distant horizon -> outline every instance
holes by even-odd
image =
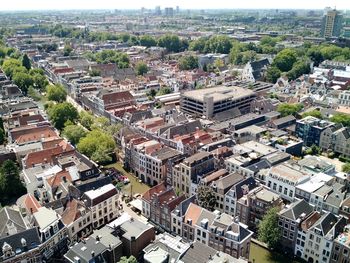
[[[141,1],[135,0],[123,1],[117,0],[113,1],[109,0],[101,0],[97,1],[91,0],[75,0],[71,1],[67,0],[56,1],[40,0],[34,0],[30,1],[22,0],[3,1],[5,2],[0,5],[0,12],[42,11],[69,11],[116,10],[138,10],[143,7],[147,9],[153,9],[157,6],[159,6],[163,9],[166,7],[174,7],[179,6],[180,10],[245,10],[273,10],[277,9],[298,10],[322,10],[326,7],[335,8],[339,10],[350,10],[350,0],[311,0],[307,1],[299,0],[288,2],[273,0],[267,0],[263,1],[255,0],[248,0],[244,2],[240,1],[231,1],[227,3],[227,0],[216,0],[215,3],[213,1],[203,0],[200,3],[200,7],[198,7],[198,1],[182,0],[145,0]]]

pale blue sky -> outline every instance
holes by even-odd
[[[308,9],[322,9],[327,6],[336,7],[339,9],[346,9],[350,10],[350,0],[294,0],[290,1],[282,0],[129,0],[125,1],[117,0],[1,0],[0,10],[15,10],[62,9],[60,10],[69,9],[138,9],[142,7],[153,8],[157,5],[159,5],[163,8],[167,6],[179,6],[183,9],[193,9],[238,8],[248,8],[252,9],[259,8],[267,8],[280,9],[285,8]]]

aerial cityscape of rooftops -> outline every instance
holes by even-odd
[[[350,263],[350,1],[311,1],[273,4],[273,0],[239,2],[218,0],[216,9],[213,3],[188,1],[182,6],[169,1],[150,1],[119,4],[104,0],[94,9],[91,2],[61,0],[59,9],[48,1],[23,2],[15,0],[0,5],[0,262],[11,263],[31,262],[116,263]],[[76,8],[77,3],[82,4],[83,11]],[[246,9],[248,3],[258,3]],[[259,9],[263,1],[267,6]]]

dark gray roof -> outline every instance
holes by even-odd
[[[183,124],[171,127],[167,130],[162,135],[169,139],[171,139],[176,135],[180,136],[194,132],[198,129],[202,129],[202,126],[199,120],[196,120],[196,121],[185,123],[187,124]]]
[[[290,115],[274,120],[273,123],[277,126],[278,126],[282,124],[292,122],[296,122],[296,118],[292,115]]]
[[[172,148],[166,146],[161,149],[157,151],[152,153],[151,155],[163,161],[165,161],[176,156],[181,155],[181,152],[178,151]]]
[[[271,166],[269,162],[267,160],[263,159],[261,160],[260,161],[250,165],[246,167],[248,169],[254,172],[254,174],[258,173],[260,170],[270,168]]]
[[[35,227],[10,236],[4,237],[0,239],[0,248],[2,248],[4,244],[5,243],[9,244],[17,255],[28,251],[37,247],[41,244],[40,236],[39,235],[38,229],[39,228]],[[2,249],[0,249],[0,260],[3,255]]]
[[[327,214],[322,215],[319,219],[313,226],[315,228],[317,228],[321,230],[323,236],[327,235],[327,234],[334,226],[338,219],[335,215],[331,213],[327,213]]]
[[[297,219],[303,214],[306,216],[311,213],[314,209],[313,206],[312,206],[303,199],[301,200],[299,200],[291,204],[292,205],[288,208],[283,209],[280,213],[280,215],[286,218],[293,220],[293,221]]]
[[[88,239],[83,242],[80,242],[76,244],[68,250],[68,252],[63,256],[68,259],[72,262],[76,262],[75,258],[79,258],[81,263],[87,263],[92,262],[99,263],[106,262],[106,258],[105,260],[102,255],[107,249],[107,247],[102,244],[103,243],[97,241],[95,238],[90,236]],[[94,252],[94,256],[92,255],[92,251]]]
[[[262,70],[270,64],[269,60],[267,58],[252,62],[250,64],[252,68],[253,74],[255,80],[259,80],[262,76]]]
[[[27,228],[26,224],[23,218],[20,213],[20,212],[8,207],[4,207],[0,212],[0,238],[5,237],[9,235],[11,235],[11,233],[20,233],[26,230]]]
[[[214,256],[215,255],[217,251],[214,249],[200,242],[195,241],[191,247],[186,252],[181,259],[184,263],[204,263],[209,261],[210,257]]]
[[[245,192],[245,188],[248,192],[257,187],[257,184],[254,178],[253,177],[249,177],[247,178],[246,178],[235,185],[233,187],[235,188],[236,196],[237,199],[241,198],[244,194],[244,193],[247,194],[247,192]]]

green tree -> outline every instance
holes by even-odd
[[[269,248],[276,248],[281,238],[281,231],[278,225],[278,219],[279,221],[278,213],[278,209],[279,208],[276,207],[269,209],[265,215],[264,214],[263,220],[259,223],[258,228],[258,237],[259,241],[266,243]]]
[[[190,55],[188,56],[184,56],[179,59],[179,69],[182,70],[191,70],[197,68],[198,68],[198,58],[194,56]]]
[[[281,71],[275,66],[272,66],[268,68],[266,74],[266,79],[267,81],[272,83],[276,83],[278,79],[279,79],[281,75]]]
[[[81,111],[79,115],[79,120],[81,125],[85,127],[85,128],[90,130],[94,122],[94,116],[91,114],[85,111]]]
[[[278,105],[277,110],[281,115],[283,117],[290,115],[291,115],[295,116],[301,109],[302,111],[303,105],[298,103],[294,104],[284,103],[282,103]]]
[[[323,117],[320,111],[316,109],[314,110],[308,111],[302,114],[302,118],[306,118],[304,117],[310,116],[315,117],[319,119],[323,119]]]
[[[130,256],[128,259],[126,256],[122,256],[124,257],[121,257],[119,262],[117,263],[137,263],[137,261],[135,257],[134,256]]]
[[[267,36],[263,36],[260,41],[260,45],[273,47],[277,44],[278,40],[279,39]]]
[[[109,119],[103,116],[95,118],[92,125],[91,124],[91,129],[98,129],[105,130],[110,124],[110,123]]]
[[[92,69],[89,71],[89,75],[92,77],[101,76],[101,71],[97,69]]]
[[[18,166],[11,160],[5,160],[0,169],[0,202],[3,204],[7,203],[10,199],[13,199],[18,197],[22,195],[26,192],[26,190],[22,183],[20,179]]]
[[[67,45],[64,46],[63,53],[64,56],[70,56],[73,50],[73,48],[71,46],[67,44]]]
[[[333,122],[339,124],[341,124],[346,127],[350,127],[350,115],[349,115],[342,113],[337,113],[335,114],[329,119]]]
[[[186,50],[188,46],[188,44],[186,41],[182,40],[176,35],[166,34],[158,39],[158,46],[166,48],[168,52],[180,52]]]
[[[345,163],[342,167],[342,171],[345,173],[350,173],[350,163],[349,162]]]
[[[114,151],[116,147],[115,141],[112,136],[101,130],[96,129],[89,132],[85,137],[80,140],[77,146],[78,150],[82,153],[86,155],[94,161],[99,163],[103,163],[108,162],[112,160],[111,155]]]
[[[73,145],[75,145],[79,142],[81,138],[85,137],[87,133],[85,129],[82,126],[78,125],[67,125],[63,130],[63,136],[67,138]]]
[[[144,35],[140,37],[140,45],[143,46],[150,47],[155,46],[157,45],[157,41],[152,36],[148,35]]]
[[[156,95],[159,96],[170,94],[171,94],[172,91],[171,90],[169,87],[162,87],[157,93]]]
[[[65,89],[62,85],[51,85],[47,86],[47,93],[46,95],[48,100],[55,101],[60,103],[65,101],[67,96],[67,93]]]
[[[146,93],[147,96],[150,100],[154,99],[154,98],[157,94],[156,90],[152,89]]]
[[[71,104],[67,102],[63,102],[63,103],[54,104],[52,105],[47,109],[48,115],[50,119],[53,124],[57,129],[61,130],[65,127],[64,126],[67,121],[72,121],[70,122],[75,123],[78,118],[78,113],[74,106]]]
[[[34,83],[33,79],[29,74],[21,72],[15,72],[12,78],[14,83],[20,88],[24,95],[26,95],[29,88],[29,87],[33,85]]]
[[[21,62],[17,59],[9,58],[10,59],[6,59],[3,63],[2,68],[7,76],[11,78],[13,73],[15,69],[22,66]]]
[[[302,75],[305,74],[309,74],[310,72],[310,65],[309,61],[302,60],[298,60],[298,61],[294,63],[292,69],[287,73],[287,77],[291,80],[295,80],[296,79]]]
[[[297,54],[295,50],[291,49],[284,49],[277,54],[273,61],[273,65],[277,67],[280,71],[285,72],[291,70],[294,64],[297,60]]]
[[[213,189],[211,187],[203,185],[198,187],[197,192],[198,204],[202,207],[211,211],[213,211],[217,202],[216,199],[215,193]]]
[[[36,101],[40,101],[42,97],[41,96],[38,92],[37,90],[32,87],[29,87],[28,92],[28,96],[32,98],[32,99]]]
[[[3,145],[5,141],[5,133],[3,129],[4,128],[0,128],[0,145]]]
[[[204,51],[207,53],[216,53],[229,54],[232,47],[233,46],[232,41],[228,36],[220,35],[217,35],[213,36],[206,42]]]
[[[191,42],[189,46],[189,49],[195,51],[199,51],[200,53],[204,53],[205,49],[205,46],[208,39],[203,37],[202,37],[200,38],[199,38]]]
[[[33,82],[33,86],[40,91],[44,91],[48,85],[49,83],[45,75],[40,74],[36,73],[33,76],[32,74]]]
[[[137,75],[141,75],[142,76],[148,72],[148,67],[146,63],[142,62],[138,62],[135,67],[136,73]]]
[[[305,150],[304,154],[307,155],[320,155],[322,152],[321,148],[318,146],[314,144],[312,146]]]
[[[22,58],[22,66],[23,66],[28,70],[32,69],[31,68],[31,62],[28,56],[26,55],[28,54],[24,54]]]

